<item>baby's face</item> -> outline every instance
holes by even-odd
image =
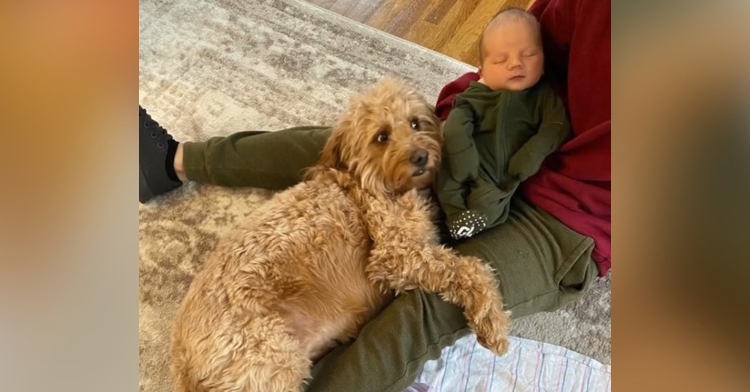
[[[526,89],[536,84],[543,74],[544,57],[541,45],[538,38],[538,32],[528,23],[521,21],[510,21],[487,32],[483,41],[485,55],[480,72],[484,83],[493,90],[505,90],[518,91]]]

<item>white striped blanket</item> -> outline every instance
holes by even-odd
[[[571,392],[575,391],[606,392],[611,391],[611,365],[603,364],[591,358],[559,346],[511,336],[508,354],[501,357],[495,356],[476,342],[476,336],[472,334],[461,339],[454,345],[443,350],[441,358],[427,362],[415,383],[424,384],[415,386],[410,390],[417,391],[442,392],[479,392],[500,391],[505,392],[558,391]]]

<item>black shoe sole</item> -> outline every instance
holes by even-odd
[[[150,190],[143,171],[139,165],[139,200],[141,204],[145,203],[151,199],[155,196]]]

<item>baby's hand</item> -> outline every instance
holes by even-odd
[[[522,181],[535,174],[540,168],[543,158],[534,156],[525,149],[522,149],[513,155],[509,162],[507,172],[512,176]]]

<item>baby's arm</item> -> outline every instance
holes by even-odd
[[[536,173],[546,157],[559,148],[571,132],[571,128],[562,101],[549,86],[545,86],[541,96],[541,122],[538,132],[533,136],[511,157],[508,167],[508,174],[524,180]]]
[[[454,107],[447,118],[443,128],[444,137],[443,158],[443,163],[454,180],[462,183],[476,178],[478,174],[479,162],[478,152],[474,143],[473,136],[475,125],[475,117],[473,111],[467,104]]]
[[[437,176],[435,187],[436,194],[441,208],[445,214],[449,228],[452,222],[460,221],[460,216],[468,210],[466,197],[469,191],[469,185],[478,177],[479,161],[479,156],[473,140],[473,134],[475,125],[473,111],[468,107],[457,106],[453,108],[443,126],[444,138],[443,156],[440,169]],[[453,238],[458,238],[453,232]]]

